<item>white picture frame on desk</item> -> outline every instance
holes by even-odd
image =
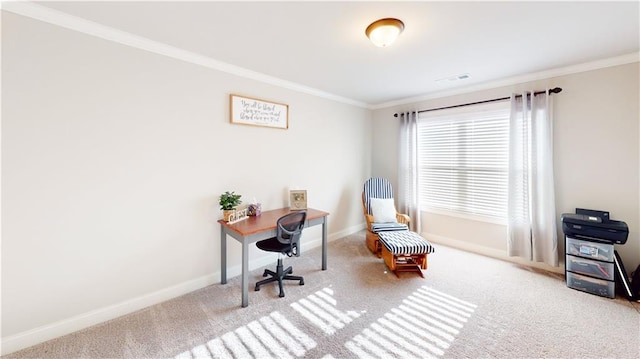
[[[306,210],[307,208],[307,191],[305,190],[290,190],[290,209],[293,210]]]

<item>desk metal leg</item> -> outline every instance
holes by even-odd
[[[242,307],[248,307],[248,244],[246,239],[243,239],[242,244]]]
[[[322,270],[326,270],[327,268],[327,218],[325,215],[322,225]]]
[[[227,241],[226,236],[226,232],[223,226],[221,226],[221,234],[220,238],[221,244],[221,284],[226,284],[227,282],[227,275],[226,270],[227,272],[226,258],[227,260],[226,252],[227,248],[226,247]]]

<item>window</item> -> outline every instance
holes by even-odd
[[[493,220],[506,220],[508,175],[509,101],[496,103],[466,106],[458,108],[421,113],[418,122],[418,183],[422,210],[443,211],[455,214],[478,216]]]

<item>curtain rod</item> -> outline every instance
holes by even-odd
[[[494,102],[498,101],[507,100],[512,97],[503,97],[499,98],[481,101],[463,104],[449,106],[436,108],[417,111],[417,113],[421,113],[426,112],[454,108],[478,104]],[[557,87],[548,90],[548,94],[559,93],[562,91],[562,88]],[[534,95],[545,93],[545,91],[534,92]],[[398,117],[398,113],[394,113],[394,117]],[[523,95],[516,95],[516,97],[520,97]]]

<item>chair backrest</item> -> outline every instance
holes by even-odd
[[[277,240],[281,243],[290,245],[287,254],[288,256],[294,255],[298,256],[298,245],[306,219],[307,211],[296,211],[280,217],[277,222]]]
[[[385,199],[389,198],[393,198],[393,190],[391,184],[387,179],[383,178],[375,177],[367,180],[364,184],[363,194],[363,198],[364,204],[368,214],[372,213],[371,211],[370,198],[381,198]]]

